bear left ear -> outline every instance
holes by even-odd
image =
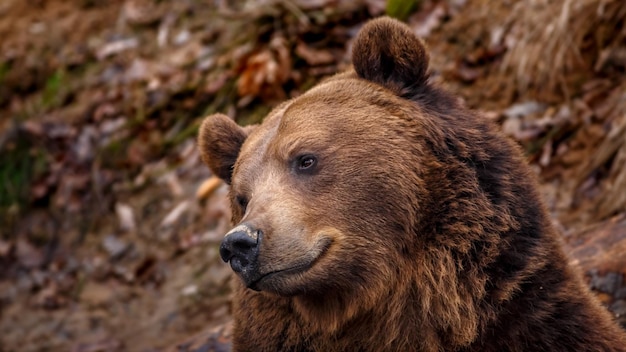
[[[215,114],[205,118],[199,130],[198,143],[200,153],[203,161],[210,168],[214,175],[222,179],[228,184],[230,184],[234,165],[238,158],[241,147],[246,139],[252,128],[242,128],[227,116],[222,114]]]
[[[353,47],[353,64],[358,76],[365,79],[381,85],[401,96],[408,96],[426,83],[429,57],[426,51],[423,41],[412,32],[408,26],[397,20],[386,17],[372,20],[365,24],[356,37]]]

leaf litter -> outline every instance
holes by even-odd
[[[0,195],[0,350],[156,351],[229,320],[229,269],[220,263],[217,246],[229,226],[230,209],[226,187],[202,166],[193,139],[203,116],[220,110],[244,125],[257,122],[278,102],[298,95],[323,78],[348,67],[351,40],[365,20],[385,13],[387,2],[379,0],[218,1],[214,2],[133,0],[109,1],[9,1],[0,5],[0,122]],[[611,242],[615,253],[622,245],[619,235],[626,207],[626,104],[624,67],[626,6],[621,1],[520,1],[513,6],[481,0],[446,1],[424,0],[407,16],[407,23],[425,39],[431,50],[432,79],[458,94],[469,107],[479,109],[521,145],[538,176],[548,207],[575,256]],[[626,314],[626,297],[622,297],[625,268],[601,256],[586,256],[581,265],[596,265],[600,270],[586,272],[590,283],[616,313]]]

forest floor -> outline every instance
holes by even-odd
[[[257,123],[276,103],[304,92],[321,79],[348,67],[352,39],[365,20],[389,12],[401,17],[405,12],[388,8],[384,0],[155,1],[151,0],[5,0],[0,3],[0,301],[0,351],[157,351],[229,320],[229,267],[220,262],[217,247],[230,222],[226,186],[214,179],[200,161],[194,138],[203,116],[215,112],[224,112],[242,124]],[[585,0],[577,3],[524,0],[517,5],[479,0],[421,1],[404,19],[429,44],[432,79],[458,95],[467,105],[500,124],[505,133],[521,143],[538,178],[546,204],[565,239],[598,223],[623,223],[626,212],[626,6],[619,1]],[[615,312],[626,313],[626,282],[622,273],[610,280],[611,289],[624,295],[604,299]]]

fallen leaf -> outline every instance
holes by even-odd
[[[506,117],[524,117],[533,114],[541,113],[546,110],[546,105],[535,101],[528,101],[513,105],[506,109],[503,113]]]
[[[196,198],[199,200],[204,200],[211,196],[216,189],[223,184],[222,180],[214,176],[206,180],[201,184],[196,193]]]
[[[13,247],[14,246],[10,243],[1,239],[0,240],[0,257],[4,257],[8,255]]]
[[[37,305],[43,308],[48,309],[57,309],[62,307],[67,304],[67,298],[63,297],[59,291],[58,286],[53,282],[46,287],[37,294],[36,301]]]
[[[192,284],[185,287],[181,290],[181,295],[186,296],[192,296],[196,295],[199,291],[198,286],[194,284]]]
[[[126,204],[117,202],[115,206],[115,211],[118,218],[119,224],[120,229],[124,231],[129,231],[131,232],[136,230],[136,224],[135,219],[132,207]]]
[[[96,52],[96,56],[99,60],[103,60],[108,57],[128,50],[133,49],[139,46],[139,42],[137,38],[128,38],[114,41],[106,44]]]
[[[88,343],[80,343],[76,345],[72,348],[71,352],[110,352],[119,351],[123,350],[124,344],[118,340],[114,338],[108,338],[98,342]]]
[[[167,214],[159,226],[164,227],[169,227],[176,223],[184,213],[188,211],[191,205],[189,201],[184,201],[180,203]]]
[[[158,8],[154,1],[148,0],[127,0],[124,4],[121,15],[123,19],[134,25],[148,25],[157,22],[162,16],[162,10]]]
[[[313,66],[329,64],[333,63],[335,60],[335,58],[330,51],[322,49],[314,49],[310,47],[303,42],[299,42],[295,49],[295,53],[306,61],[309,65]]]
[[[459,63],[454,72],[457,78],[466,83],[470,83],[475,81],[483,75],[483,69],[479,67],[472,67],[464,63]]]
[[[31,243],[24,239],[18,239],[16,245],[16,256],[19,263],[24,267],[29,269],[38,267],[42,265],[44,260],[43,254],[41,250],[33,246]]]
[[[443,3],[437,3],[434,5],[427,9],[421,11],[411,18],[411,22],[415,23],[412,27],[414,33],[423,38],[428,37],[434,30],[440,26],[447,13],[446,5]]]
[[[105,305],[113,300],[114,296],[112,289],[108,285],[97,283],[98,282],[89,281],[85,285],[80,294],[80,301],[92,307],[97,307]]]
[[[290,78],[292,68],[291,59],[286,40],[280,36],[276,36],[270,42],[269,47],[249,56],[244,62],[242,66],[242,71],[237,82],[237,86],[238,92],[241,97],[250,97],[249,102],[253,98],[261,95],[266,98],[284,99],[286,95],[282,85]]]
[[[158,183],[167,185],[170,192],[174,197],[179,197],[183,196],[184,192],[180,181],[176,173],[177,172],[169,172],[159,178]]]

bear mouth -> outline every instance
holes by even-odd
[[[247,287],[256,291],[272,291],[279,292],[283,286],[288,285],[291,277],[304,274],[312,268],[318,262],[324,257],[331,245],[332,239],[326,238],[316,246],[317,248],[308,253],[315,253],[315,255],[309,257],[289,267],[275,270],[262,274],[255,280],[247,284]]]
[[[285,277],[301,274],[309,270],[317,259],[310,263],[301,264],[290,268],[277,270],[263,274],[256,280],[248,285],[248,288],[252,289],[256,291],[262,291],[264,286],[270,281],[278,279]]]

